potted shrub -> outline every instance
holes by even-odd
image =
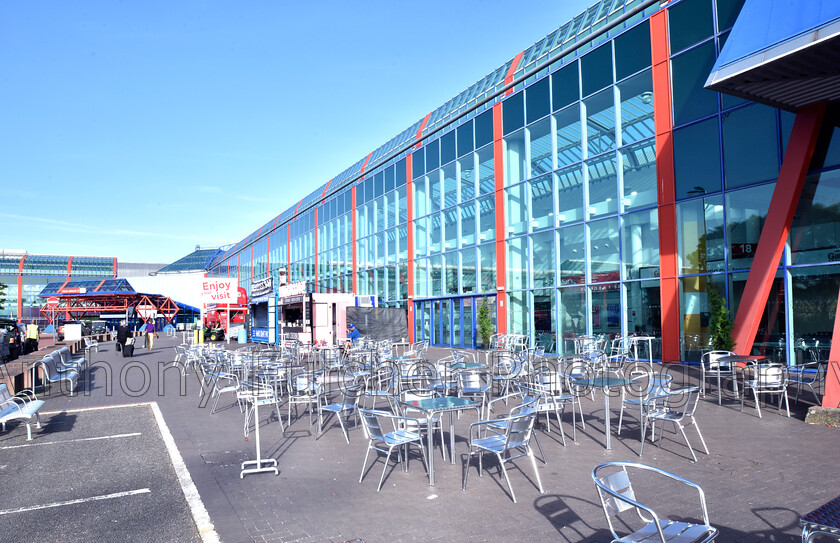
[[[495,327],[491,315],[490,305],[487,297],[483,297],[477,313],[478,332],[481,339],[481,347],[489,349],[491,337],[495,334]]]
[[[727,306],[727,303],[725,299],[712,284],[709,284],[708,293],[710,308],[710,319],[709,326],[710,342],[713,350],[733,351],[735,343],[732,337],[733,320]]]

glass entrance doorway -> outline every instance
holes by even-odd
[[[415,341],[428,340],[431,345],[456,348],[473,348],[481,341],[477,334],[477,309],[483,297],[459,297],[420,301],[415,302]],[[495,309],[495,296],[488,296],[488,301]]]

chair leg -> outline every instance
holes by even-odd
[[[472,458],[472,449],[471,446],[466,458],[464,470],[462,478],[462,491],[466,490],[467,481],[468,477],[470,462]],[[433,451],[430,451],[430,454],[433,454]]]
[[[685,432],[683,425],[676,421],[674,421],[674,425],[679,429],[689,450],[692,455],[693,460],[696,464],[697,458],[689,441]]]
[[[787,417],[790,418],[789,401],[788,397],[787,390],[785,389],[782,394],[783,394],[786,407],[786,409]],[[779,410],[780,410],[782,398],[780,395],[779,406]]]
[[[759,418],[763,418],[762,417],[760,409],[759,398],[757,393],[755,389],[753,389],[753,396],[754,394],[755,403]]]
[[[706,454],[710,454],[709,450],[704,439],[695,419],[692,416],[692,423],[697,431],[699,437],[703,446],[704,450]]]
[[[623,417],[624,409],[625,409],[623,399],[622,401],[620,411],[619,421],[618,422],[617,435],[620,435],[623,421]]]
[[[537,481],[539,490],[541,494],[545,493],[541,482],[533,452],[528,445],[528,456],[530,457],[531,461]]]
[[[377,490],[378,493],[380,491],[389,462],[390,457],[394,446],[389,446],[389,448],[386,457],[385,462]]]
[[[336,416],[338,419],[345,438],[347,444],[349,444],[349,437],[343,421],[343,418],[341,413],[336,413]]]
[[[373,445],[369,442],[363,462],[362,469],[360,474],[359,483],[361,483],[362,482],[369,453]]]
[[[516,503],[516,499],[505,465],[505,461],[500,453],[496,453],[500,464],[500,468],[506,480],[513,502]],[[536,465],[533,466],[536,468]]]
[[[558,406],[555,402],[555,413],[560,431],[561,435],[562,442],[564,447],[566,446],[566,442],[565,435],[562,425],[562,423],[560,415],[560,411]],[[565,403],[564,406],[563,412],[565,409]],[[541,453],[542,455],[542,450]]]

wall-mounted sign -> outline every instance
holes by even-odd
[[[200,285],[200,295],[201,299],[204,304],[220,303],[225,304],[235,304],[238,300],[238,279],[231,279],[205,278]]]
[[[306,293],[306,283],[304,282],[295,283],[281,286],[277,288],[276,293],[279,298],[283,298],[291,296],[302,295]]]
[[[59,289],[59,294],[85,294],[86,292],[86,288],[84,287],[80,287],[76,288],[65,288]]]
[[[270,277],[257,281],[251,283],[251,299],[257,298],[268,295],[272,293],[274,289],[274,281],[273,277]]]

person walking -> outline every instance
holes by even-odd
[[[31,353],[37,351],[39,347],[38,343],[39,337],[39,328],[34,320],[27,324],[26,331],[26,352]]]
[[[118,350],[122,351],[127,341],[129,334],[129,329],[125,321],[121,321],[117,329],[117,337],[116,341],[119,346]]]
[[[145,338],[145,346],[147,350],[153,350],[154,339],[157,335],[155,326],[154,319],[150,319],[144,326]]]

